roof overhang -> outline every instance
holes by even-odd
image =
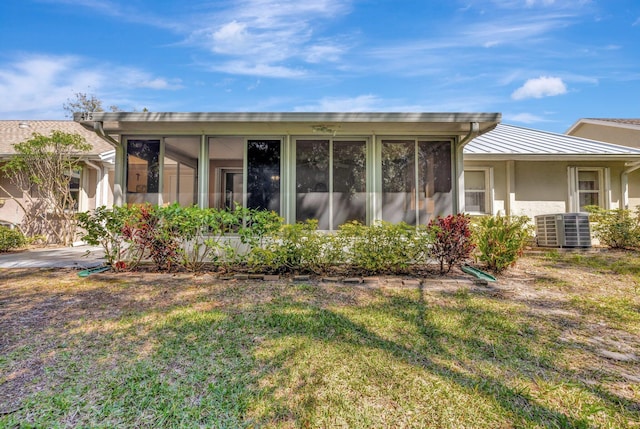
[[[402,113],[398,112],[384,113],[345,112],[341,113],[281,112],[248,113],[235,112],[101,112],[97,113],[75,113],[73,119],[92,131],[98,121],[106,134],[117,135],[141,134],[148,135],[272,135],[297,135],[330,134],[338,136],[343,135],[423,135],[464,136],[469,133],[471,123],[478,123],[480,135],[492,129],[501,121],[501,113]]]

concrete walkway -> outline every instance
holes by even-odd
[[[85,269],[100,266],[104,264],[104,253],[101,247],[97,247],[84,245],[85,246],[57,248],[48,248],[32,249],[23,251],[7,253],[0,253],[0,268],[66,268]]]

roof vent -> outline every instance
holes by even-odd
[[[18,125],[20,129],[26,129],[30,128],[30,125],[28,121],[20,121]]]

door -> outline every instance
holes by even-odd
[[[222,181],[224,198],[223,199],[223,208],[228,209],[233,209],[236,204],[242,206],[243,200],[242,196],[243,190],[243,175],[242,170],[223,170],[222,173],[223,180]]]

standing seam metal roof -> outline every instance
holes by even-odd
[[[640,156],[640,149],[622,146],[609,143],[560,134],[503,124],[499,124],[495,129],[475,138],[464,147],[464,154],[491,155],[618,155],[627,155]]]

